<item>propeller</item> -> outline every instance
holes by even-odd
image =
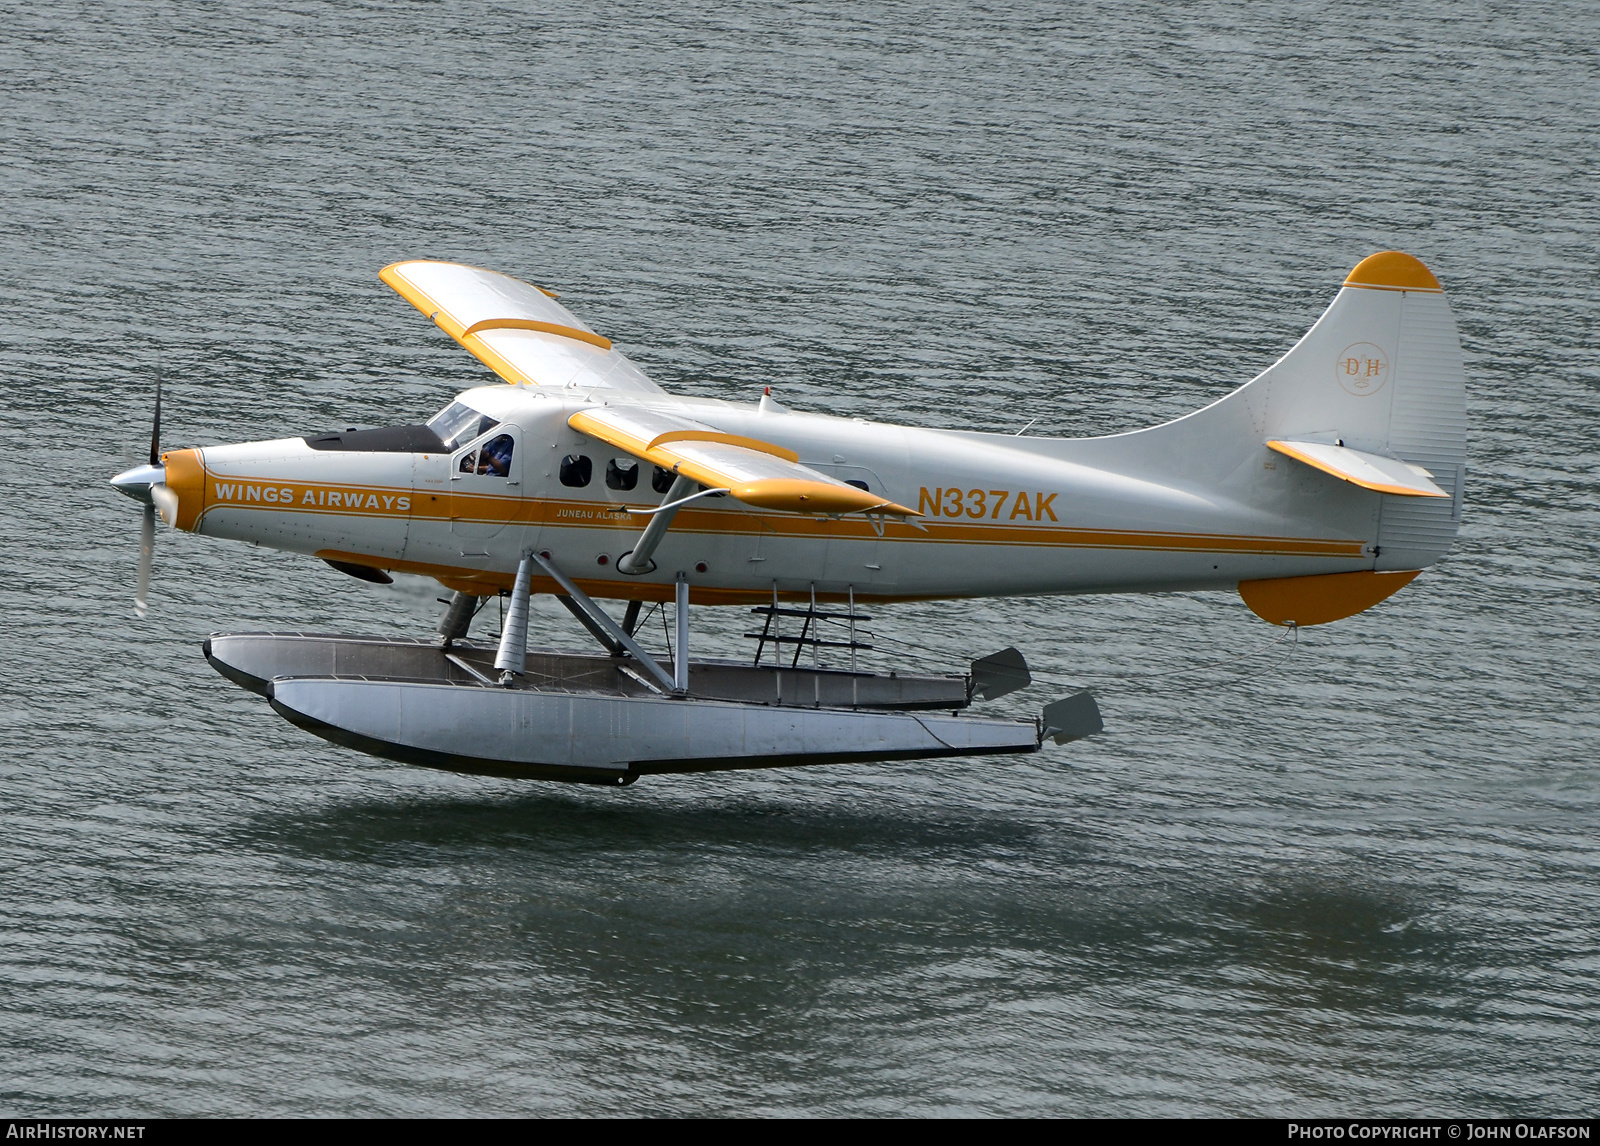
[[[156,507],[152,504],[144,507],[142,518],[140,541],[140,558],[138,570],[134,603],[136,613],[141,619],[148,615],[148,591],[152,572],[155,535]]]
[[[136,584],[135,603],[136,614],[143,619],[148,613],[148,592],[153,566],[156,508],[153,500],[144,507],[141,525],[140,559]],[[149,455],[149,465],[153,467],[158,464],[160,453],[161,385],[158,377]]]
[[[148,465],[129,470],[111,479],[111,484],[121,492],[144,503],[140,539],[140,554],[135,593],[135,611],[140,618],[148,615],[148,593],[153,566],[156,515],[158,506],[168,521],[176,520],[177,498],[164,484],[165,470],[160,461],[161,386],[158,379]]]

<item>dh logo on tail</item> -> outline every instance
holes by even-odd
[[[1346,347],[1337,358],[1335,365],[1336,378],[1346,391],[1356,396],[1366,396],[1379,392],[1388,380],[1389,368],[1389,358],[1381,348],[1371,342],[1357,342]]]

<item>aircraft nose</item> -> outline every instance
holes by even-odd
[[[151,490],[153,486],[164,483],[166,479],[166,470],[164,465],[141,465],[118,474],[110,479],[110,484],[121,493],[147,504],[153,504]]]

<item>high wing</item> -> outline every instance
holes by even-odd
[[[381,278],[500,376],[513,383],[659,394],[664,392],[606,340],[560,305],[550,292],[499,273],[459,264],[423,260],[394,263],[380,271]],[[829,514],[873,512],[915,517],[917,512],[799,464],[796,453],[772,444],[728,434],[695,420],[643,409],[600,407],[571,417],[572,427],[640,458],[711,487],[728,489],[733,497],[759,508]]]
[[[751,438],[724,433],[707,424],[668,413],[636,407],[602,406],[575,412],[567,421],[573,429],[609,444],[633,456],[681,474],[707,487],[726,488],[736,499],[758,508],[809,513],[838,514],[861,512],[913,517],[919,515],[913,510],[799,464],[797,454],[782,447]]]
[[[464,347],[508,382],[553,387],[595,388],[656,394],[663,391],[618,350],[554,300],[555,296],[539,288],[495,272],[459,264],[424,260],[395,263],[380,271],[381,279],[434,321]]]

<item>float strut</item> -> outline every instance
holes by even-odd
[[[635,599],[628,602],[622,626],[625,633],[632,636],[637,629],[642,605],[641,600]]]
[[[689,586],[686,573],[681,571],[676,574],[675,593],[676,650],[674,666],[675,688],[679,693],[687,693],[689,684]]]
[[[612,656],[623,656],[625,648],[616,640],[581,606],[570,597],[563,594],[556,594],[556,598],[590,633]]]
[[[675,691],[674,678],[607,614],[601,609],[558,568],[550,558],[539,552],[532,552],[528,558],[537,563],[558,585],[562,592],[581,608],[615,641],[620,644],[654,677],[669,691]]]
[[[531,554],[524,554],[520,560],[508,610],[503,622],[500,643],[493,667],[501,673],[500,684],[509,687],[516,677],[523,675],[526,664],[527,634],[529,618],[531,578],[535,560]]]
[[[465,637],[475,614],[479,599],[475,594],[456,591],[453,595],[447,612],[436,628],[442,647],[449,648],[455,641]]]

